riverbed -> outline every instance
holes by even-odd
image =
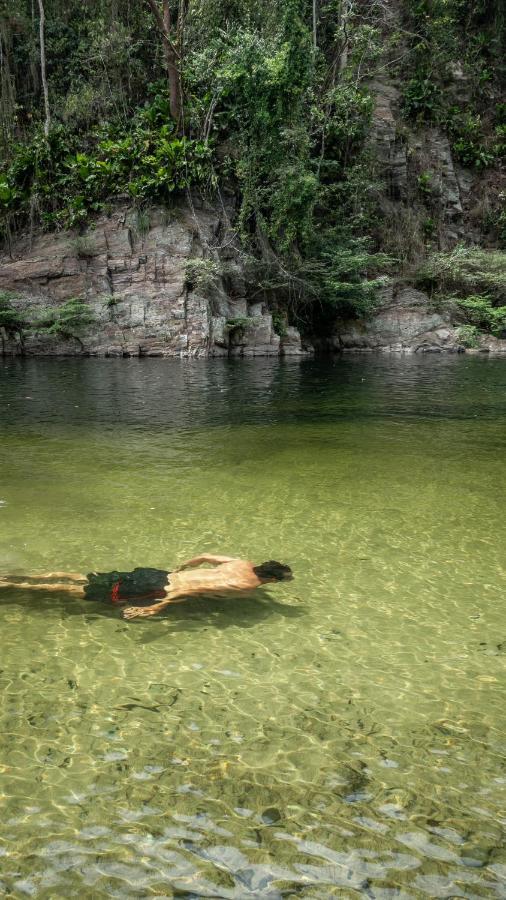
[[[17,898],[103,897],[328,898],[506,897],[506,679],[505,546],[506,362],[467,356],[356,356],[322,360],[0,360],[0,573],[129,569],[139,565],[170,568],[201,552],[241,556],[259,562],[273,558],[293,567],[295,580],[238,600],[219,598],[183,603],[155,618],[125,622],[113,606],[18,590],[0,590],[0,798],[0,893]]]

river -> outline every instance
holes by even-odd
[[[2,708],[0,714],[0,891],[11,897],[61,898],[80,897],[347,898],[506,897],[506,674],[505,554],[506,366],[500,359],[457,356],[406,357],[360,355],[324,360],[0,360],[0,573],[129,569],[139,565],[169,568],[202,551],[289,563],[296,579],[237,601],[219,598],[187,602],[155,618],[125,622],[113,607],[52,595],[0,590]]]

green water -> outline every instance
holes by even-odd
[[[357,357],[332,361],[5,361],[0,364],[0,571],[4,573],[171,566],[201,551],[245,556],[259,562],[273,557],[293,566],[296,580],[238,601],[216,599],[179,605],[158,618],[124,622],[115,610],[82,601],[9,590],[0,591],[2,706],[0,716],[0,893],[8,897],[67,898],[137,897],[308,898],[506,897],[506,710],[505,519],[506,363],[502,360],[427,356],[423,358]]]

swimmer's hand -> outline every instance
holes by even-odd
[[[131,606],[127,607],[123,610],[122,617],[125,619],[132,619],[138,617],[149,617],[155,615],[159,610],[158,605],[148,607],[137,607]]]

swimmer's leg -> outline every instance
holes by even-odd
[[[2,579],[0,581],[0,589],[5,588],[33,591],[60,592],[70,593],[76,596],[84,597],[84,587],[78,583],[56,582],[43,582],[21,581],[9,581]]]
[[[8,583],[29,582],[33,584],[61,581],[63,580],[81,584],[85,584],[87,580],[87,576],[79,573],[72,573],[59,571],[55,572],[42,573],[31,575],[24,574],[19,576],[13,575],[0,576],[0,584],[8,582]]]
[[[87,576],[79,573],[73,573],[57,571],[57,572],[42,573],[38,575],[28,576],[30,580],[47,579],[64,579],[75,582],[84,584],[87,580]]]

